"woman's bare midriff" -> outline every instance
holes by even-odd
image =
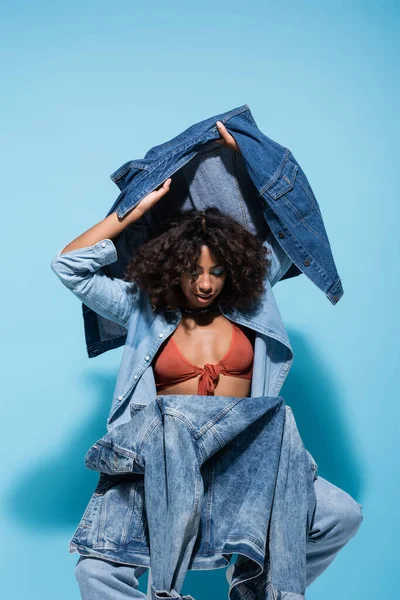
[[[181,353],[189,362],[202,367],[207,363],[216,364],[225,356],[231,344],[232,328],[232,323],[223,315],[205,317],[202,322],[191,319],[182,320],[172,335]],[[247,379],[220,374],[213,395],[240,397],[248,397],[251,389],[251,380]],[[175,394],[180,395],[197,395],[199,374],[191,379],[168,387],[160,391],[157,395]],[[246,327],[241,328],[247,334],[254,348],[254,332]]]
[[[250,392],[251,384],[251,380],[228,376],[221,374],[219,376],[219,380],[214,390],[214,395],[240,397],[248,397]],[[182,395],[197,395],[199,375],[189,380],[161,390],[157,395],[177,394]]]

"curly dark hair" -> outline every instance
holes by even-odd
[[[125,270],[124,280],[133,281],[148,292],[153,311],[160,308],[174,310],[180,306],[184,297],[180,285],[182,271],[193,271],[202,245],[206,245],[224,266],[227,276],[219,298],[228,308],[251,309],[258,303],[264,291],[264,280],[271,262],[267,257],[269,251],[258,236],[251,233],[233,218],[213,206],[201,211],[194,209],[177,211],[169,218],[156,225],[155,234],[137,249],[134,256],[130,259]]]

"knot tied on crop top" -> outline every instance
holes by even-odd
[[[190,379],[199,375],[197,395],[213,395],[220,374],[252,380],[254,354],[252,344],[244,332],[236,324],[232,322],[232,337],[230,347],[222,359],[217,364],[206,363],[203,368],[188,361],[181,352],[172,336],[162,348],[153,365],[157,391]]]

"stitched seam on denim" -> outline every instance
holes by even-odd
[[[234,180],[235,190],[236,188],[237,199],[239,203],[240,210],[245,229],[248,229],[248,225],[244,203],[240,191],[237,175],[238,171],[236,154],[232,154],[231,158],[232,160],[232,169],[235,173]]]
[[[286,163],[289,158],[290,152],[289,148],[284,148],[285,152],[282,159],[280,164],[270,180],[259,190],[259,194],[260,196],[264,194],[268,189],[270,187],[280,178],[281,174]]]
[[[226,441],[220,433],[213,427],[211,429],[211,433],[217,441],[221,447],[221,448],[226,445],[227,442]]]
[[[153,420],[148,427],[141,441],[139,442],[138,447],[138,452],[140,455],[143,453],[143,449],[145,445],[148,441],[151,435],[156,428],[161,424],[162,424],[162,416],[158,416],[153,419]]]
[[[289,342],[288,338],[282,336],[274,330],[271,329],[254,320],[255,319],[251,320],[241,314],[240,313],[240,318],[245,321],[247,326],[249,323],[250,329],[254,325],[258,326],[261,330],[261,334],[267,335],[280,342],[287,347],[293,352]]]
[[[177,412],[176,413],[174,409],[168,408],[164,410],[164,414],[172,416],[178,419],[184,423],[190,431],[191,434],[195,433],[195,429],[192,424],[190,420],[181,413]]]
[[[306,194],[309,198],[312,206],[314,208],[319,212],[315,195],[309,191],[307,187],[305,187],[301,181],[301,174],[300,177],[297,177],[297,180],[300,185],[303,189]]]
[[[287,365],[289,361],[286,361],[281,367],[278,374],[276,381],[276,383],[273,390],[272,395],[277,394],[279,394],[279,392],[285,380],[288,373],[289,369],[285,369],[285,365]]]
[[[280,179],[284,179],[290,186],[282,189],[278,192],[274,194],[269,191],[269,189],[265,191],[272,197],[274,201],[276,201],[281,198],[282,198],[288,193],[293,190],[296,181],[296,177],[298,170],[298,169],[297,165],[294,165],[294,170],[293,183],[287,178],[285,174],[281,173],[280,177],[278,178],[278,182]],[[287,162],[291,162],[289,158]]]
[[[334,288],[336,287],[340,288],[341,286],[341,280],[339,276],[332,284],[328,289],[326,293],[329,295],[333,294],[332,293],[332,290],[336,289]]]
[[[287,233],[288,237],[292,237],[297,249],[299,250],[302,256],[310,260],[313,267],[318,273],[328,283],[330,279],[325,271],[317,261],[306,251],[304,247],[299,241],[297,237],[293,232],[293,230],[288,228],[284,226],[279,215],[274,211],[271,210],[279,224]]]
[[[125,536],[121,534],[121,539],[120,543],[121,547],[126,545],[126,538],[128,534],[130,524],[136,528],[132,534],[132,538],[136,540],[143,540],[145,535],[144,512],[144,500],[143,495],[140,496],[138,488],[140,487],[140,481],[136,481],[134,492],[132,494],[133,498],[131,499],[131,488],[130,490],[129,501],[132,500],[131,511],[127,511],[127,516],[129,512],[129,519],[127,518],[125,519],[124,528],[126,524],[126,532]],[[132,520],[135,512],[135,508],[138,516],[135,526]],[[138,501],[139,497],[140,503]]]
[[[196,461],[195,468],[196,472],[195,483],[195,487],[194,502],[192,512],[190,518],[191,521],[198,511],[201,495],[202,487],[202,482],[203,482],[201,474],[200,468],[197,462]]]
[[[133,500],[136,499],[136,493],[137,481],[131,483],[129,491],[128,501],[128,505],[122,527],[121,534],[120,544],[122,546],[126,545],[126,540],[127,534],[131,520],[134,510],[134,504]]]
[[[264,553],[265,549],[264,546],[260,546],[260,541],[252,536],[245,534],[243,537],[239,538],[235,538],[229,537],[227,538],[227,542],[242,542],[247,541],[252,544],[253,544]]]
[[[240,107],[239,107],[231,112],[226,116],[224,118],[218,119],[216,120],[221,120],[222,123],[225,123],[230,119],[238,114],[240,114],[244,112],[250,111],[250,107],[246,104]]]
[[[105,345],[105,350],[115,348],[117,344],[121,345],[125,341],[127,337],[127,333],[125,333],[115,338],[104,339],[104,340],[91,343],[90,342],[87,346],[88,353],[99,349],[103,349]]]
[[[241,402],[247,398],[237,398],[229,404],[220,411],[214,418],[210,420],[204,425],[194,434],[194,438],[197,439],[199,438],[207,431],[212,427],[223,417],[230,411],[240,402]]]
[[[141,163],[139,163],[135,161],[129,161],[125,167],[124,169],[122,165],[119,169],[117,169],[110,175],[110,177],[114,183],[115,182],[119,181],[133,168],[137,168],[141,170],[148,170],[148,166]],[[117,173],[116,177],[113,173]],[[120,171],[118,170],[123,169]]]
[[[111,482],[107,482],[109,483],[105,483],[106,488],[103,494],[99,494],[93,493],[86,507],[82,517],[72,537],[72,540],[78,540],[79,530],[83,528],[86,529],[91,529],[93,522],[93,518],[89,519],[85,518],[85,514],[87,514],[90,505],[94,504],[95,499],[105,495],[111,484]],[[91,532],[87,532],[88,538],[91,536]],[[98,500],[98,502],[102,502],[102,500]],[[96,486],[96,490],[97,488],[99,486]],[[86,524],[90,524],[89,526]]]
[[[204,537],[205,543],[205,554],[210,553],[211,545],[211,517],[213,496],[214,470],[214,457],[210,457],[208,464],[209,468],[207,485],[208,485],[207,497],[205,509],[206,515],[206,520]]]
[[[107,313],[113,318],[109,320],[116,321],[125,328],[128,329],[129,315],[128,318],[124,321],[119,317],[115,314],[110,311],[109,309],[102,305],[91,297],[90,294],[83,294],[77,291],[76,290],[75,295],[83,302],[87,299],[91,301],[93,304],[97,306],[102,310]]]
[[[308,212],[304,215],[298,210],[294,203],[293,203],[288,199],[286,197],[287,191],[286,193],[281,195],[279,199],[279,200],[283,201],[288,208],[294,213],[297,218],[301,223],[306,224],[306,223],[305,219],[311,214],[312,208],[311,206]],[[288,190],[288,192],[290,191],[292,190]]]
[[[121,469],[117,467],[110,461],[108,457],[102,456],[101,457],[100,456],[101,460],[102,461],[114,472],[119,473],[130,472],[129,470],[128,472],[125,465],[121,471]]]
[[[314,209],[321,218],[320,213],[316,210],[314,206],[311,206],[309,212],[304,216],[300,213],[296,207],[290,200],[285,198],[285,194],[281,198],[285,203],[288,208],[293,211],[301,222],[315,237],[319,238],[324,245],[328,248],[330,248],[329,242],[320,235],[314,228],[310,226],[306,220],[307,216],[308,218],[312,213]]]
[[[126,385],[126,390],[124,399],[126,398],[133,389],[140,379],[141,375],[152,365],[148,364],[152,361],[146,361],[144,358],[142,362],[142,367],[134,373],[129,381]],[[164,343],[177,327],[173,323],[173,328],[161,342],[157,337],[156,341],[152,347],[149,352],[151,354],[155,345],[155,354],[160,346]],[[114,414],[121,405],[122,403],[117,404],[112,411],[110,418],[111,419]],[[137,379],[133,379],[135,374],[138,376]],[[168,324],[166,328],[171,327],[171,324]]]
[[[124,448],[122,448],[115,444],[111,442],[105,441],[98,441],[94,446],[94,447],[99,446],[103,446],[111,449],[114,450],[120,454],[125,456],[128,458],[137,458],[138,454],[134,452],[130,452],[130,451]]]
[[[189,146],[196,145],[197,142],[203,141],[206,136],[210,134],[210,130],[199,135],[190,138],[186,140],[178,146],[175,150],[164,156],[156,163],[154,164],[152,169],[147,168],[146,173],[151,174],[166,162],[171,159],[173,159],[175,155],[187,150]],[[237,109],[225,117],[217,120],[221,120],[221,122],[225,123],[231,118],[250,109],[246,105]],[[194,157],[191,157],[187,162]],[[217,131],[216,127],[213,128]],[[194,153],[197,154],[197,151]],[[180,168],[185,165],[182,165]]]
[[[93,545],[100,539],[104,539],[104,535],[105,525],[107,514],[107,508],[108,496],[105,494],[102,500],[101,504],[99,508],[99,520],[96,528],[93,529],[92,537]]]

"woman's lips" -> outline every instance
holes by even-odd
[[[213,294],[211,294],[205,297],[202,297],[197,294],[195,294],[199,301],[203,303],[209,301],[213,296]]]

